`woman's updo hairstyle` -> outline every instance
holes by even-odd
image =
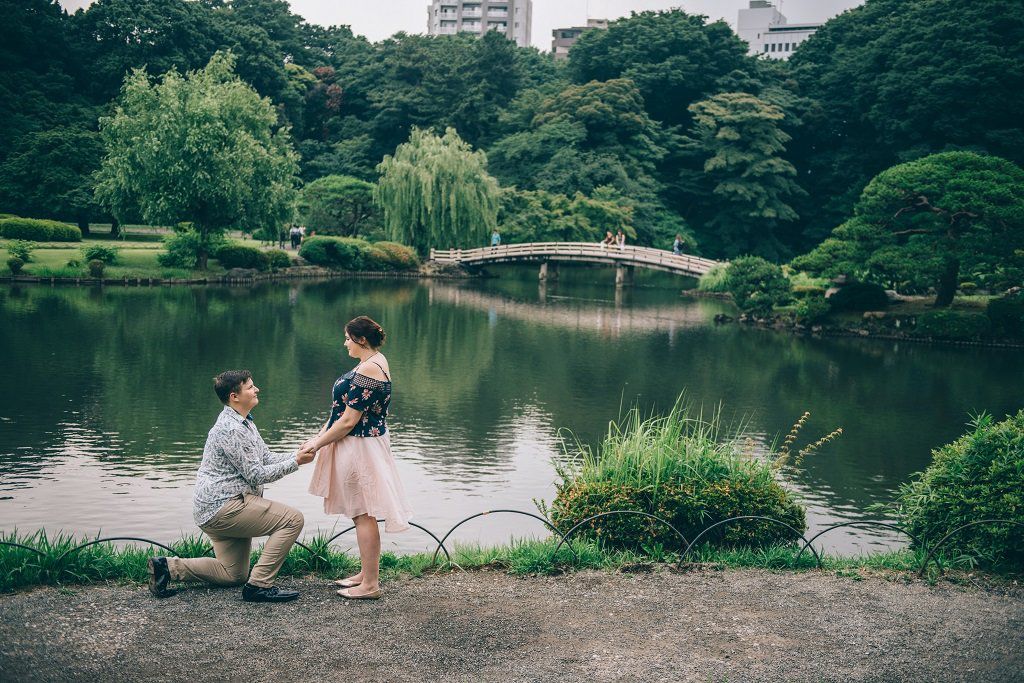
[[[349,336],[350,339],[355,340],[365,338],[368,345],[374,348],[379,348],[384,344],[386,335],[383,329],[377,322],[366,316],[359,316],[349,321],[345,326],[345,331]]]

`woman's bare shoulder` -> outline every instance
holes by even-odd
[[[363,376],[382,381],[388,381],[385,372],[381,366],[388,367],[386,359],[378,359],[377,362],[367,362],[363,363],[357,367],[357,372]]]

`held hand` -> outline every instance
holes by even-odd
[[[299,465],[303,465],[309,463],[313,461],[315,457],[315,452],[311,449],[307,449],[298,451],[296,455],[296,461]]]

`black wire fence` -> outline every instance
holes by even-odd
[[[927,553],[917,573],[922,577],[933,558],[941,576],[943,568],[937,553],[951,539],[966,529],[983,524],[1003,524],[1024,528],[1024,523],[1007,519],[987,519],[974,521],[954,528],[934,544],[928,545],[905,528],[888,522],[874,521],[853,521],[832,525],[820,531],[809,539],[797,529],[782,521],[769,517],[749,515],[738,516],[718,521],[703,529],[690,541],[666,519],[649,513],[632,510],[619,510],[600,513],[583,519],[563,534],[548,518],[529,512],[510,509],[496,509],[473,514],[459,521],[441,537],[421,525],[411,522],[409,524],[429,535],[437,543],[430,564],[436,564],[439,552],[443,552],[448,564],[454,564],[445,543],[454,531],[466,523],[480,517],[500,513],[523,515],[541,521],[559,540],[549,559],[554,563],[559,550],[586,525],[600,518],[616,515],[641,516],[668,527],[679,537],[683,547],[677,566],[682,567],[700,540],[716,529],[733,523],[754,520],[781,525],[790,531],[795,541],[804,541],[794,561],[797,566],[805,551],[810,550],[818,568],[822,568],[823,556],[811,545],[819,538],[837,529],[849,527],[871,526],[884,528],[904,534],[913,541],[914,545]],[[114,536],[95,539],[64,551],[55,562],[58,569],[66,559],[85,548],[102,543],[117,541],[135,541],[158,547],[177,557],[176,551],[168,545],[141,537]],[[47,557],[43,551],[24,544],[0,540],[0,545],[20,548]],[[356,528],[351,526],[330,537],[325,543],[325,547]],[[319,559],[325,559],[316,554],[315,550],[301,542],[296,542],[297,546]],[[570,543],[568,547],[575,560],[580,559]],[[209,548],[206,555],[213,551]]]

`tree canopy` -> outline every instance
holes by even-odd
[[[390,239],[412,246],[423,256],[432,248],[469,248],[482,245],[496,225],[499,185],[486,171],[486,155],[480,150],[475,151],[450,127],[442,137],[425,130],[414,128],[408,141],[397,148],[394,155],[386,156],[378,168],[381,175],[376,191],[376,199],[383,209],[386,231]]]
[[[106,151],[98,176],[96,195],[120,219],[137,210],[148,223],[168,225],[189,221],[204,240],[230,227],[244,229],[275,228],[291,217],[297,166],[287,129],[276,127],[277,116],[270,101],[262,98],[234,74],[231,54],[216,53],[205,68],[182,75],[173,70],[155,83],[141,70],[136,70],[126,79],[121,98],[113,116],[100,120]],[[201,253],[200,265],[205,267],[205,253]]]

